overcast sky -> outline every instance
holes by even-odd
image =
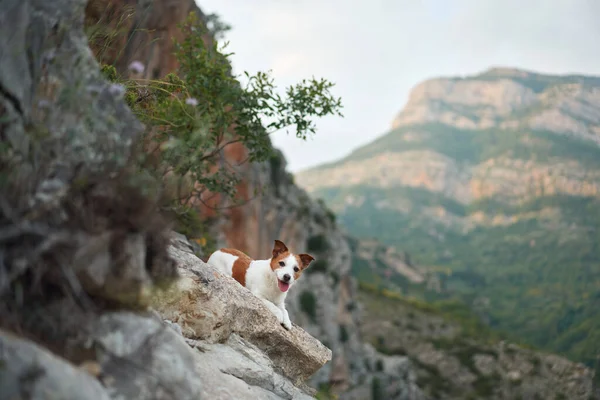
[[[336,83],[334,93],[343,99],[345,118],[330,118],[319,121],[317,135],[305,142],[282,132],[273,136],[274,144],[283,151],[293,172],[322,163],[335,160],[386,132],[394,116],[406,103],[411,88],[425,79],[440,76],[466,75],[480,72],[492,66],[509,66],[550,73],[579,73],[600,75],[600,0],[196,0],[203,12],[215,12],[234,28],[227,35],[235,73],[272,70],[277,82],[283,86],[311,76],[324,77]]]

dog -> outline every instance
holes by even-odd
[[[231,276],[243,286],[250,290],[255,296],[262,300],[269,310],[274,314],[285,329],[290,330],[292,326],[285,304],[287,293],[314,259],[310,254],[292,254],[283,242],[275,239],[271,258],[263,260],[254,260],[244,253],[235,249],[223,248],[214,252],[209,258],[207,262],[222,273]]]

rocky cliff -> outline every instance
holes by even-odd
[[[262,304],[230,277],[223,277],[195,256],[186,240],[172,234],[158,211],[156,199],[148,193],[154,182],[138,175],[131,162],[132,147],[142,127],[124,103],[122,87],[105,81],[85,39],[83,22],[85,2],[80,0],[48,1],[4,1],[0,15],[0,100],[2,151],[0,155],[2,176],[0,202],[0,379],[3,398],[56,399],[226,399],[237,398],[294,399],[312,398],[313,391],[305,382],[331,358],[331,351],[299,327],[285,331]]]
[[[124,398],[147,399],[311,399],[316,391],[305,384],[307,379],[331,359],[331,351],[296,325],[290,332],[284,330],[266,307],[251,294],[230,278],[222,276],[195,256],[189,244],[176,235],[169,250],[180,275],[175,284],[166,292],[160,291],[150,300],[153,310],[141,312],[129,310],[94,312],[65,308],[66,304],[54,302],[36,309],[36,313],[44,313],[64,337],[47,348],[47,337],[37,337],[39,344],[5,331],[0,331],[1,359],[4,366],[2,377],[4,395],[12,398],[26,392],[33,399],[59,398],[64,399],[115,399]],[[54,320],[61,311],[77,321],[67,323]]]
[[[211,220],[211,227],[218,246],[237,247],[254,258],[266,258],[271,252],[273,239],[282,240],[296,252],[308,252],[318,259],[304,274],[301,281],[288,296],[288,310],[292,320],[332,350],[333,360],[315,373],[311,380],[311,385],[326,392],[343,393],[343,398],[369,398],[373,373],[366,368],[384,356],[367,350],[361,338],[355,301],[356,285],[351,276],[351,251],[345,236],[335,223],[335,217],[327,207],[310,199],[306,193],[295,184],[291,175],[286,170],[286,160],[278,150],[268,163],[244,163],[248,152],[239,143],[225,147],[223,161],[238,166],[236,170],[243,179],[237,187],[237,199],[245,202],[244,206],[227,208],[227,199],[212,195],[198,204],[203,216]],[[104,46],[92,46],[98,58],[115,65],[123,73],[128,73],[127,66],[137,60],[154,67],[144,69],[144,78],[153,78],[152,71],[160,76],[173,71],[177,66],[169,46],[163,43],[164,35],[173,31],[186,16],[190,6],[188,1],[171,2],[168,10],[159,2],[130,2],[126,4],[97,0],[95,8],[88,4],[87,21],[89,26],[97,25],[103,18],[96,10],[105,10],[107,3],[122,13],[134,9],[135,16],[127,26],[128,40],[114,38],[114,56],[109,57]],[[402,359],[384,371],[377,371],[382,387],[389,392],[390,398],[419,399],[420,393],[414,384],[408,360]],[[206,258],[206,249],[198,248],[198,252]],[[205,15],[196,9],[200,16]]]
[[[475,307],[491,325],[548,350],[557,351],[592,365],[599,350],[595,344],[600,325],[596,314],[600,276],[593,266],[600,261],[600,250],[596,244],[600,210],[598,199],[600,161],[600,78],[580,75],[555,76],[508,68],[494,68],[474,76],[432,79],[415,86],[407,104],[395,118],[389,132],[341,160],[297,174],[296,181],[314,196],[324,198],[351,234],[365,238],[375,238],[409,252],[424,269],[437,271],[442,290],[449,296],[458,296]],[[546,310],[543,317],[538,314],[539,309]]]
[[[116,64],[124,73],[131,61],[142,61],[146,78],[173,71],[169,35],[193,7],[193,2],[127,1],[91,1],[67,0],[52,3],[33,1],[7,1],[2,6],[0,50],[0,66],[2,129],[2,179],[0,252],[1,380],[10,397],[179,399],[206,398],[310,398],[320,386],[323,395],[338,392],[348,399],[370,398],[374,380],[389,398],[421,399],[408,358],[383,356],[362,344],[354,302],[355,286],[350,276],[349,246],[329,211],[294,185],[280,153],[266,164],[245,166],[240,172],[255,179],[241,182],[240,197],[251,192],[244,189],[267,185],[260,199],[228,213],[220,221],[221,243],[234,245],[259,258],[275,236],[285,241],[296,251],[308,250],[319,258],[290,297],[288,307],[295,326],[289,332],[281,328],[261,303],[231,278],[221,276],[195,256],[192,245],[184,238],[172,234],[157,210],[157,200],[147,194],[153,183],[138,176],[130,163],[133,144],[142,127],[124,103],[122,86],[105,82],[95,59]],[[225,157],[242,157],[245,149],[232,146]],[[386,368],[375,371],[372,366],[385,360]],[[93,54],[88,47],[84,30],[89,35]]]

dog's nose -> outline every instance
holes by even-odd
[[[289,282],[291,278],[292,277],[288,274],[285,274],[283,277],[283,278],[285,282]]]

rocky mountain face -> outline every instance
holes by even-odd
[[[513,69],[492,69],[482,74],[467,78],[433,79],[416,86],[411,93],[408,103],[392,122],[392,131],[371,144],[359,149],[342,161],[298,174],[298,183],[310,191],[330,187],[348,187],[369,182],[374,186],[384,188],[396,186],[423,188],[463,204],[491,197],[512,202],[542,195],[558,194],[592,196],[597,194],[598,171],[589,168],[600,138],[600,78],[577,76],[546,76]],[[577,150],[586,153],[583,159],[575,157]],[[574,147],[573,154],[568,154],[567,146]]]
[[[105,80],[83,34],[85,1],[67,0],[50,3],[33,1],[3,2],[0,18],[0,54],[9,55],[0,59],[0,136],[2,140],[0,208],[0,377],[3,398],[55,399],[312,399],[315,392],[306,381],[330,360],[332,351],[296,324],[290,331],[283,329],[264,305],[233,279],[223,276],[195,256],[189,241],[170,231],[152,198],[140,187],[136,170],[129,163],[133,143],[142,127],[125,103],[122,88]]]
[[[507,68],[494,68],[473,77],[431,79],[415,87],[405,107],[395,118],[389,132],[341,160],[298,173],[295,180],[315,197],[321,197],[335,211],[350,234],[362,238],[374,238],[407,251],[422,268],[437,272],[443,291],[449,296],[458,296],[471,305],[493,326],[539,347],[558,352],[592,365],[599,351],[600,323],[595,311],[599,305],[600,271],[595,266],[600,260],[600,249],[597,244],[600,209],[598,190],[600,174],[600,78],[584,76],[554,76]]]
[[[465,325],[442,311],[426,304],[407,300],[389,293],[382,294],[371,290],[362,290],[358,298],[363,305],[361,330],[364,336],[382,353],[409,356],[417,372],[417,382],[430,398],[441,399],[579,399],[583,400],[593,398],[593,371],[584,366],[555,355],[534,351],[503,341],[493,340],[480,331],[470,332],[465,329]]]

